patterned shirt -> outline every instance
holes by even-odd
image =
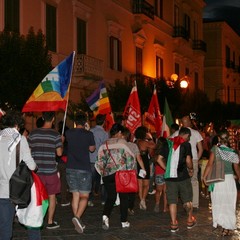
[[[125,139],[111,138],[106,142],[107,144],[108,145],[104,144],[100,146],[98,153],[98,159],[95,164],[95,167],[102,177],[107,176],[114,174],[117,170],[129,169],[127,170],[134,169],[135,157],[131,150],[129,149],[128,144]]]
[[[29,135],[28,139],[29,145],[31,149],[32,156],[37,164],[38,166],[38,174],[49,175],[51,175],[57,172],[56,155],[56,149],[60,147],[62,147],[62,143],[61,136],[57,131],[53,129],[43,128],[37,128],[32,131]]]

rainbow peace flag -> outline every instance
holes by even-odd
[[[102,114],[106,115],[105,128],[105,130],[109,130],[114,122],[113,118],[112,113],[110,102],[108,97],[107,90],[103,81],[101,81],[98,88],[96,89],[90,97],[86,98],[86,101],[89,106],[90,109],[94,112],[94,116],[96,116],[98,114]]]
[[[75,52],[74,52],[65,59],[50,72],[46,75],[42,81],[35,90],[23,107],[22,112],[36,112],[51,111],[66,110],[67,103],[70,83],[72,73],[72,69],[74,61]]]

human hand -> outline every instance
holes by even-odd
[[[145,178],[146,174],[146,171],[144,169],[140,169],[139,174],[140,177]]]

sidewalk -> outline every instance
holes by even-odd
[[[52,230],[42,229],[42,240],[73,240],[77,239],[86,240],[140,240],[154,240],[158,239],[162,240],[166,239],[179,240],[208,240],[222,239],[220,229],[213,231],[211,215],[210,209],[208,207],[208,200],[204,199],[200,196],[200,207],[198,211],[194,213],[197,219],[197,226],[190,230],[187,229],[186,224],[186,214],[181,205],[179,205],[178,218],[180,230],[176,233],[172,233],[169,231],[170,221],[169,213],[154,213],[154,195],[148,195],[147,211],[139,210],[137,200],[135,206],[135,216],[129,216],[129,221],[131,225],[129,229],[122,229],[120,224],[119,207],[115,207],[110,219],[110,228],[106,231],[101,228],[102,206],[99,198],[94,201],[95,207],[88,207],[83,217],[83,221],[86,226],[84,233],[80,234],[75,231],[71,219],[73,218],[72,213],[71,206],[63,207],[57,204],[56,215],[55,219],[61,224],[60,228]],[[18,224],[14,224],[13,240],[22,240],[27,239],[27,233],[25,229]],[[224,237],[224,239],[239,240],[240,238],[240,203],[238,203],[237,211],[238,225],[237,223],[238,228],[235,232],[234,236],[230,237]]]

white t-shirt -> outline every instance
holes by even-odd
[[[192,152],[193,160],[199,160],[198,158],[197,143],[201,142],[203,139],[200,133],[196,130],[189,127],[190,131],[191,131],[191,135],[189,143],[191,144],[191,148]],[[179,135],[179,130],[175,132],[168,138],[172,138],[175,137]]]

